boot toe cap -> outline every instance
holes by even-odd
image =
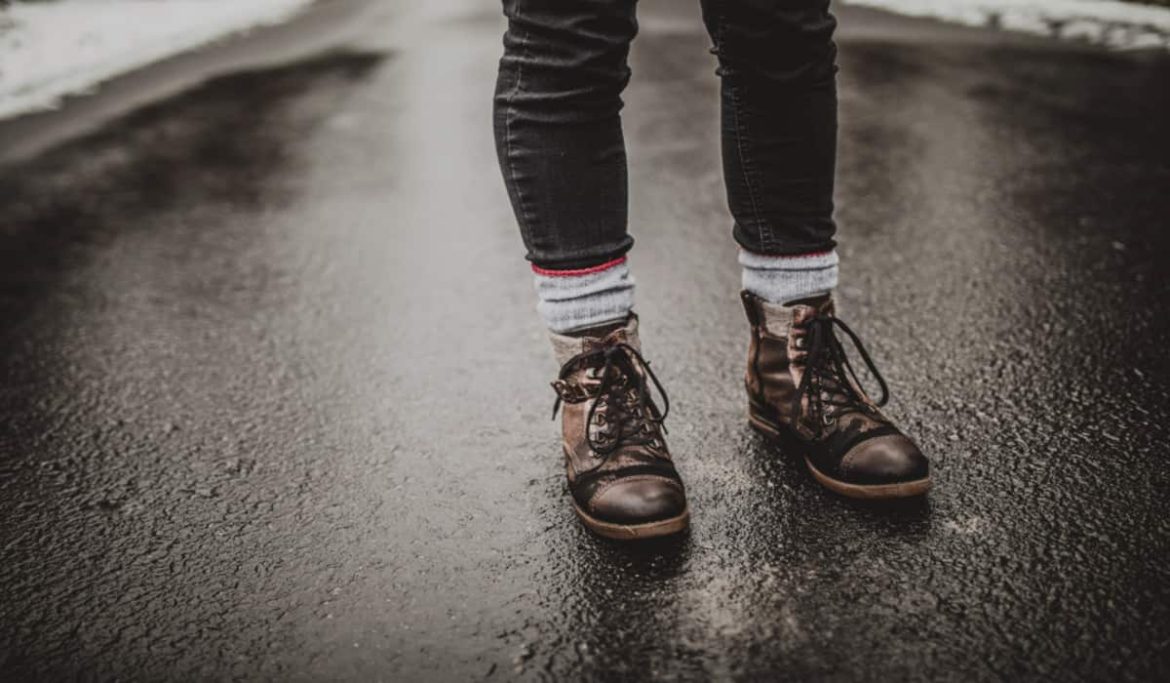
[[[684,514],[687,505],[684,491],[678,483],[662,477],[630,477],[613,483],[597,493],[593,498],[589,506],[591,514],[601,520],[614,524],[631,525],[655,522],[674,518]]]
[[[841,473],[845,481],[856,484],[873,485],[901,483],[921,480],[929,477],[929,463],[926,457],[910,439],[899,434],[869,439],[854,447],[841,461]]]

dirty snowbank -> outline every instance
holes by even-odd
[[[313,0],[169,0],[162,2],[147,0],[62,0],[54,3],[13,4],[0,19],[0,118],[55,106],[66,95],[85,92],[111,77],[239,31],[286,20]]]
[[[1138,4],[1116,0],[838,0],[846,4],[868,6],[914,16],[930,17],[975,26],[987,26],[1077,40],[1123,49],[1170,48],[1170,8]]]

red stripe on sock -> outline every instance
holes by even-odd
[[[769,258],[809,258],[825,256],[833,253],[834,249],[800,254],[766,254],[745,249],[748,253],[759,256]]]
[[[589,268],[565,270],[553,270],[542,268],[534,264],[531,266],[534,273],[544,276],[551,277],[570,277],[587,275],[597,273],[622,264],[626,262],[627,258],[623,256],[616,259]]]

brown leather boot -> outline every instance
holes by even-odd
[[[662,536],[682,531],[688,526],[689,516],[684,486],[673,464],[663,437],[663,422],[670,404],[659,382],[640,353],[636,316],[631,315],[625,326],[581,336],[552,335],[554,348],[562,368],[553,387],[557,394],[553,417],[562,406],[563,446],[569,485],[576,513],[589,529],[608,538],[631,540]],[[661,412],[650,396],[650,382],[664,400]]]
[[[787,306],[769,303],[745,291],[742,296],[752,331],[746,380],[751,426],[777,441],[788,451],[802,454],[811,473],[822,485],[845,496],[870,499],[898,498],[924,494],[931,486],[928,461],[915,444],[889,421],[878,409],[888,398],[888,388],[857,336],[834,315],[833,301],[827,296]],[[833,329],[838,328],[849,338],[880,385],[882,397],[874,402],[861,386]]]

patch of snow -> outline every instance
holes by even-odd
[[[975,26],[986,26],[1084,41],[1116,48],[1130,49],[1151,48],[1170,48],[1170,8],[1152,6],[1114,0],[839,0],[845,4],[869,6],[913,16],[930,17]]]
[[[248,28],[282,22],[313,0],[73,0],[62,0],[51,3],[14,4],[0,14],[0,118],[53,107],[65,96],[90,91],[103,80]]]

